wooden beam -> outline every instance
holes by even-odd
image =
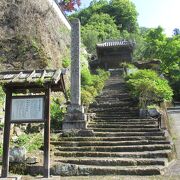
[[[48,86],[45,93],[45,114],[44,118],[45,116],[44,132],[44,176],[45,178],[49,178],[50,176],[50,96],[51,90],[50,86]]]
[[[30,81],[28,82],[32,81],[32,78],[35,73],[35,70],[33,70],[31,74],[30,73],[29,77],[27,77],[26,81]]]
[[[61,73],[61,69],[60,69],[56,70],[56,71],[53,76],[52,79],[55,83],[55,84],[59,81]]]
[[[43,70],[42,76],[41,76],[40,80],[43,81],[46,74],[46,70]]]
[[[12,92],[9,88],[6,93],[6,106],[5,117],[4,128],[3,145],[3,153],[2,166],[2,170],[1,177],[3,178],[7,178],[9,169],[9,147],[10,131],[10,123],[11,125],[10,119],[11,103],[12,96]]]
[[[24,73],[22,72],[21,72],[15,76],[12,80],[11,82],[15,82],[19,80],[17,79]]]

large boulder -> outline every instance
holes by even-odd
[[[14,146],[16,147],[10,148],[9,155],[10,162],[18,163],[22,163],[26,161],[26,148],[22,147],[18,147]]]

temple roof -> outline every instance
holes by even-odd
[[[112,47],[129,47],[133,48],[135,44],[135,42],[134,41],[120,40],[112,40],[110,41],[106,41],[102,43],[97,44],[97,48]]]

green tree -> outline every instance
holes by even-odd
[[[138,13],[137,13],[135,5],[129,0],[112,0],[109,2],[106,0],[102,0],[96,1],[98,0],[93,0],[90,4],[90,6],[70,16],[71,17],[75,17],[80,19],[81,23],[83,26],[89,23],[89,19],[96,14],[101,14],[101,13],[105,14],[109,14],[110,17],[116,20],[115,21],[115,22],[118,27],[119,30],[124,31],[122,30],[126,30],[129,32],[136,32],[138,25],[137,21],[137,17]]]
[[[150,29],[145,37],[146,47],[145,51],[144,52],[144,57],[145,59],[149,59],[160,58],[161,54],[161,50],[166,43],[166,36],[167,35],[163,34],[163,28],[159,26],[160,27]]]
[[[107,13],[114,17],[116,21],[117,26],[122,30],[127,30],[129,32],[136,32],[137,30],[138,25],[137,22],[137,18],[138,14],[135,5],[129,0],[111,0],[109,4],[110,8],[108,8],[108,12]]]
[[[86,46],[89,51],[89,52],[93,52],[95,50],[95,46],[97,42],[106,40],[107,39],[115,39],[120,37],[120,33],[112,17],[111,17],[107,14],[99,13],[101,14],[95,14],[90,18],[88,23],[84,26],[82,28],[82,34],[83,42]]]

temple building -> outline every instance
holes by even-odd
[[[98,67],[107,69],[114,68],[118,68],[121,63],[124,62],[131,62],[132,60],[133,51],[135,46],[135,42],[134,41],[118,40],[115,40],[111,41],[107,41],[96,45],[96,47],[98,63],[96,61],[96,64]]]

